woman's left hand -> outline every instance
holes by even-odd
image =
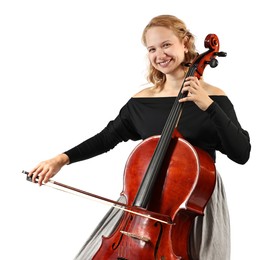
[[[204,83],[201,79],[199,81],[197,77],[192,77],[192,76],[186,78],[182,91],[183,94],[186,90],[188,93],[187,97],[179,99],[179,102],[193,101],[200,109],[204,111],[211,105],[213,101],[209,96],[207,92],[203,87]]]

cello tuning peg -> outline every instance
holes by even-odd
[[[215,68],[218,64],[218,60],[214,58],[211,58],[213,59],[209,59],[211,60],[205,63],[208,64],[209,64],[211,68]]]
[[[227,55],[227,53],[225,52],[219,52],[215,53],[216,56],[221,57],[226,57]]]

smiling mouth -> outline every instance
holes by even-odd
[[[168,61],[163,61],[158,63],[159,65],[163,67],[167,66],[170,62],[172,60],[166,60]]]

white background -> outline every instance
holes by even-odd
[[[1,132],[0,231],[1,246],[0,259],[65,260],[73,258],[109,207],[100,203],[27,182],[21,171],[31,169],[38,163],[68,149],[98,132],[113,118],[132,95],[145,86],[146,51],[141,42],[142,30],[151,18],[160,14],[173,14],[184,20],[195,37],[198,52],[206,51],[203,44],[206,34],[216,33],[220,40],[220,49],[228,54],[226,58],[219,58],[219,65],[216,69],[205,68],[205,80],[224,89],[234,104],[240,123],[250,133],[252,146],[251,158],[246,165],[235,164],[223,155],[218,154],[217,168],[222,175],[227,193],[232,227],[232,260],[275,259],[275,218],[273,214],[275,203],[274,163],[275,131],[275,79],[275,30],[273,26],[276,22],[273,1],[218,1],[174,1],[83,1],[59,0],[37,1],[18,1],[8,0],[0,2],[0,94]],[[123,187],[122,178],[127,156],[138,143],[129,142],[118,145],[113,151],[96,158],[64,167],[55,180],[116,200]]]

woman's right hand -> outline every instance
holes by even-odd
[[[48,183],[49,179],[56,175],[64,165],[69,164],[70,161],[68,156],[65,154],[60,154],[51,159],[44,161],[41,162],[34,168],[29,172],[28,176],[31,177],[33,182],[38,182],[39,186],[40,186],[44,183]],[[38,177],[38,181],[36,181],[37,176]]]

